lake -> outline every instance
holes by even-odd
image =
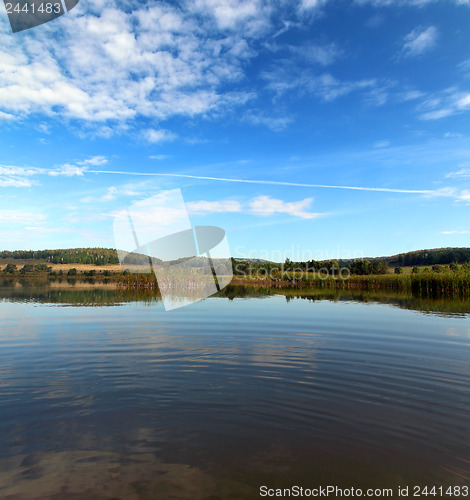
[[[424,301],[407,296],[268,290],[231,287],[216,297],[166,313],[161,302],[147,295],[118,292],[111,285],[89,287],[72,284],[32,286],[4,282],[0,291],[0,498],[14,499],[118,499],[229,499],[260,498],[260,487],[277,488],[335,486],[342,488],[393,488],[395,497],[399,487],[430,486],[465,486],[470,482],[470,301]]]

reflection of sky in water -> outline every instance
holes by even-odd
[[[119,454],[154,453],[163,460],[215,468],[230,460],[241,461],[236,467],[249,467],[248,453],[272,454],[277,445],[286,464],[308,463],[327,456],[336,463],[373,462],[385,475],[392,465],[411,480],[417,466],[409,468],[409,461],[425,464],[433,474],[455,475],[469,457],[470,350],[467,320],[433,316],[376,304],[297,300],[286,302],[285,297],[270,297],[265,300],[216,298],[165,314],[162,304],[125,303],[120,307],[71,308],[7,302],[1,303],[0,364],[2,403],[0,410],[1,453],[3,457],[70,450],[98,450]]]

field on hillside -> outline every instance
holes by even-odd
[[[104,265],[84,264],[71,263],[65,264],[54,264],[45,260],[33,259],[19,259],[8,258],[4,259],[0,259],[0,271],[3,270],[6,265],[10,263],[16,265],[18,270],[22,268],[26,264],[38,265],[39,264],[44,264],[52,268],[52,271],[58,272],[59,271],[67,272],[69,269],[74,268],[79,272],[84,271],[94,270],[97,272],[107,270],[114,272],[121,272],[123,268],[118,264],[108,264]]]

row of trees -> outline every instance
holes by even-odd
[[[444,265],[448,265],[454,263],[461,264],[470,262],[470,248],[446,248],[442,249],[426,250],[404,253],[406,254],[399,254],[396,261],[399,266],[421,266]]]
[[[238,260],[232,259],[232,266],[234,275],[258,275],[263,273],[272,276],[273,272],[319,272],[334,275],[339,274],[341,269],[347,269],[349,273],[359,275],[385,274],[389,271],[387,263],[379,261],[358,260],[346,266],[342,266],[337,260],[297,262],[294,262],[287,258],[284,263],[278,263],[259,261]]]
[[[9,251],[5,250],[0,252],[0,258],[21,259],[28,259],[41,260],[57,264],[68,264],[72,263],[101,265],[110,264],[118,264],[119,262],[117,251],[113,249],[99,248],[76,248],[74,249],[44,250],[38,251],[25,251],[21,250],[13,251]]]
[[[26,274],[37,273],[50,272],[52,268],[43,263],[35,265],[31,264],[25,264],[22,268],[18,270],[17,264],[8,263],[3,269],[2,273],[12,275],[18,272],[23,275]]]
[[[52,276],[62,276],[66,274],[68,276],[77,276],[78,272],[76,268],[69,269],[66,273],[61,270],[57,271],[52,271],[52,267],[48,266],[44,263],[35,265],[31,264],[26,264],[18,270],[17,264],[8,263],[2,271],[2,275],[13,275],[20,274],[18,275],[38,274],[47,273]],[[82,274],[89,277],[92,277],[98,274],[96,270],[92,269],[93,270],[83,271]],[[111,276],[112,274],[109,270],[105,270],[99,274],[105,276]]]
[[[399,265],[390,269],[388,261],[362,259],[351,262],[340,262],[336,260],[320,261],[294,262],[287,258],[284,263],[277,263],[261,261],[238,260],[232,259],[233,271],[235,275],[241,275],[260,274],[260,270],[272,276],[273,272],[320,272],[334,275],[339,273],[341,269],[347,269],[351,275],[383,275],[394,269],[396,274],[402,274],[403,268]],[[438,263],[428,263],[433,272],[441,272],[447,269],[457,271],[460,266],[470,266],[470,249],[445,249],[441,251],[431,251],[433,256],[416,253],[403,255],[401,261],[411,262],[415,259],[419,264],[414,263],[412,272],[416,274],[419,270],[418,265],[426,265],[428,260],[438,260]],[[452,256],[457,258],[448,261]]]

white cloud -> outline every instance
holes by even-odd
[[[234,212],[241,212],[242,208],[241,204],[237,201],[233,200],[211,201],[207,201],[201,200],[202,201],[189,202],[186,204],[189,211],[192,213],[201,215],[211,213]]]
[[[173,133],[167,130],[161,129],[162,130],[149,129],[144,132],[144,136],[147,141],[151,143],[157,143],[162,142],[171,141],[175,140],[177,136]]]
[[[274,131],[279,131],[283,130],[292,122],[292,118],[288,117],[277,116],[269,116],[265,115],[261,110],[257,112],[251,112],[246,115],[245,119],[249,122],[256,125],[263,125],[269,128]]]
[[[85,166],[78,166],[69,164],[65,164],[57,169],[49,170],[48,175],[56,177],[57,176],[64,176],[68,177],[79,176],[83,176],[84,172],[89,168]]]
[[[401,98],[404,101],[409,101],[418,99],[425,96],[426,95],[422,92],[417,90],[409,90],[402,93]]]
[[[269,7],[259,0],[195,0],[192,6],[192,10],[199,14],[204,14],[214,19],[221,30],[232,30],[241,28],[253,35],[264,31],[268,26]]]
[[[111,201],[115,199],[117,194],[118,190],[115,186],[112,186],[108,188],[105,194],[100,197],[97,198],[90,196],[83,198],[80,201],[84,203],[90,203],[107,201]]]
[[[290,46],[289,48],[292,53],[300,56],[307,61],[319,64],[323,66],[327,66],[331,64],[342,55],[342,51],[333,43],[328,44],[311,44],[299,46]]]
[[[429,194],[425,194],[426,197],[448,197],[452,198],[457,202],[463,202],[470,205],[470,190],[466,189],[461,190],[457,188],[453,187],[444,187],[431,192]]]
[[[0,120],[11,120],[15,119],[14,115],[0,111]]]
[[[32,225],[41,221],[44,221],[47,217],[46,215],[38,212],[32,212],[20,210],[0,210],[0,223],[4,223],[25,224]]]
[[[4,165],[0,165],[0,187],[31,187],[36,182],[28,178],[42,172],[42,170],[40,169],[28,167],[21,167]]]
[[[286,63],[270,71],[262,73],[261,76],[267,83],[267,88],[276,94],[277,98],[294,91],[301,93],[309,92],[326,102],[332,101],[356,91],[364,91],[369,92],[377,87],[377,81],[374,79],[367,79],[351,81],[338,79],[330,73],[325,73],[317,75],[308,70],[300,70],[291,64]]]
[[[440,233],[445,235],[462,234],[467,234],[470,232],[467,230],[460,230],[462,231],[455,230],[451,230],[449,231],[443,231]]]
[[[171,158],[171,155],[168,155],[160,154],[158,155],[153,155],[149,156],[150,159],[159,160],[163,160]]]
[[[83,203],[95,203],[112,201],[116,199],[121,196],[140,196],[149,186],[144,183],[132,184],[127,184],[120,186],[111,186],[106,189],[105,193],[100,196],[89,196],[85,197],[80,200]]]
[[[433,26],[426,28],[418,27],[405,36],[401,54],[405,57],[412,57],[421,55],[435,47],[438,37],[438,30]]]
[[[457,68],[462,72],[465,77],[470,77],[470,59],[467,59],[458,64]]]
[[[35,184],[35,182],[28,179],[20,179],[14,178],[0,177],[0,187],[30,187]]]
[[[96,156],[91,158],[80,161],[76,164],[65,164],[58,168],[53,169],[49,168],[24,167],[5,165],[0,165],[0,187],[29,187],[37,183],[27,178],[40,175],[47,175],[55,177],[60,176],[72,177],[73,176],[82,176],[87,170],[89,166],[95,166],[107,164],[107,159],[103,156]]]
[[[466,109],[470,108],[470,92],[464,95],[459,99],[458,100],[456,104],[458,109]]]
[[[385,148],[390,146],[391,144],[390,140],[386,139],[384,140],[378,141],[374,144],[374,148]]]
[[[456,114],[458,114],[470,111],[470,92],[463,92],[453,87],[451,87],[431,97],[428,96],[424,101],[419,104],[417,108],[420,113],[419,118],[426,120],[436,120]]]
[[[461,190],[456,197],[456,201],[460,201],[470,204],[470,190],[464,189],[465,190]]]
[[[393,6],[391,7],[404,6],[414,6],[421,7],[431,3],[439,1],[440,0],[354,0],[354,4],[355,3],[359,5],[370,4],[376,7],[386,7]],[[452,1],[458,5],[470,5],[470,0],[454,0]]]
[[[341,81],[329,74],[323,74],[318,78],[315,92],[322,97],[323,100],[327,101],[331,101],[348,94],[354,91],[373,87],[376,85],[376,81],[372,79],[367,80],[349,81]]]
[[[455,172],[452,172],[446,175],[447,178],[455,177],[466,178],[470,178],[470,169],[466,169],[464,168],[460,170]]]
[[[295,202],[286,202],[282,200],[273,198],[269,196],[261,195],[250,201],[249,206],[252,213],[258,216],[270,216],[279,213],[287,214],[305,219],[313,219],[323,215],[318,213],[314,213],[306,211],[311,205],[313,201],[313,198],[307,198],[303,200]]]
[[[326,3],[326,0],[302,0],[302,6],[305,8],[317,8]]]
[[[108,159],[104,156],[100,155],[99,156],[95,156],[84,160],[76,163],[79,165],[87,165],[96,166],[103,165],[107,163],[108,163]]]
[[[122,125],[141,117],[157,122],[175,116],[205,115],[245,102],[249,95],[221,88],[244,77],[244,63],[257,54],[250,46],[252,40],[264,34],[270,27],[269,3],[261,0],[199,0],[178,5],[129,2],[126,9],[115,0],[90,4],[80,3],[74,10],[73,16],[64,16],[59,23],[47,24],[20,37],[13,37],[6,30],[0,33],[0,109],[3,120],[35,113],[87,123],[86,129],[107,136]]]
[[[265,195],[260,195],[243,204],[235,200],[205,201],[200,201],[190,202],[186,204],[189,211],[194,214],[203,215],[214,213],[235,213],[244,212],[263,217],[271,216],[277,214],[286,214],[304,219],[313,219],[322,216],[323,214],[310,212],[307,210],[313,202],[313,198],[308,198],[294,202],[288,202]]]
[[[16,176],[27,177],[35,175],[42,173],[41,169],[26,167],[9,166],[5,165],[0,165],[0,176]]]
[[[455,112],[453,109],[449,108],[443,108],[434,111],[430,111],[422,114],[420,116],[421,119],[426,120],[437,120],[451,115]]]

